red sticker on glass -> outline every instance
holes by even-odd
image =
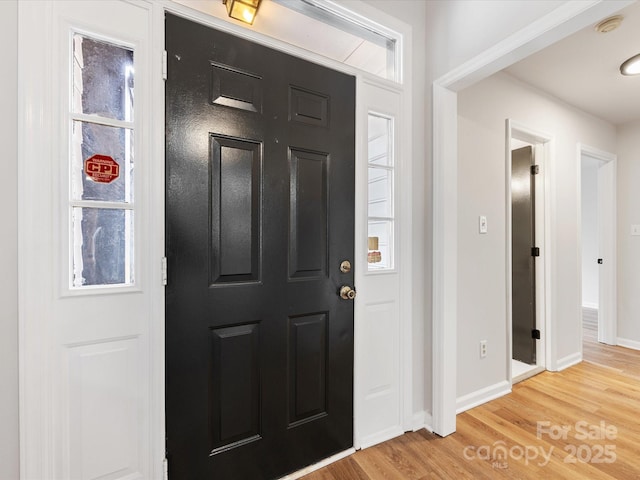
[[[109,183],[118,178],[119,174],[119,164],[110,156],[95,154],[84,161],[84,171],[87,176],[95,182],[100,183]]]

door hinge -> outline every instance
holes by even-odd
[[[535,175],[539,174],[539,165],[531,165],[531,175]]]
[[[540,248],[538,247],[532,247],[531,252],[531,256],[535,257],[539,257],[540,255]]]
[[[541,339],[541,335],[540,330],[536,329],[533,329],[532,332],[532,338],[535,339]]]
[[[603,260],[602,258],[598,258],[597,261],[598,264],[603,264]]]
[[[167,80],[167,74],[168,70],[167,65],[167,51],[163,49],[162,56],[162,76],[163,80]]]
[[[163,480],[169,480],[168,469],[168,460],[166,456],[163,460]]]
[[[162,257],[161,262],[161,277],[162,285],[165,286],[167,285],[168,277],[167,257]]]

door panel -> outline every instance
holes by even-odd
[[[210,195],[218,191],[219,199],[209,198],[211,213],[211,230],[210,234],[211,284],[223,284],[231,282],[259,282],[259,269],[261,214],[261,188],[262,168],[260,144],[250,141],[211,136],[211,184],[218,188],[211,190]]]
[[[367,133],[360,139],[366,158],[358,167],[358,205],[367,206],[358,217],[357,258],[365,262],[369,259],[369,237],[378,237],[379,262],[363,264],[369,268],[359,269],[357,284],[360,288],[357,305],[356,348],[359,373],[356,386],[357,410],[357,447],[365,448],[403,434],[413,422],[407,418],[412,410],[405,402],[408,396],[406,388],[411,382],[409,373],[411,364],[410,356],[406,355],[409,342],[406,336],[411,329],[410,301],[403,298],[411,283],[404,277],[409,266],[415,261],[406,245],[409,220],[405,215],[409,210],[402,186],[400,171],[407,172],[406,158],[401,155],[403,142],[398,140],[407,129],[403,122],[400,107],[402,103],[401,93],[364,81],[360,93],[359,110],[362,123],[367,126]],[[371,168],[375,165],[389,168]]]
[[[340,285],[353,285],[353,272],[340,273],[341,260],[353,260],[354,203],[355,79],[171,15],[166,16],[166,45],[169,61],[166,87],[167,253],[169,268],[166,309],[166,387],[167,443],[170,477],[181,479],[245,479],[276,478],[353,446],[353,302],[339,298]]]
[[[617,345],[617,329],[616,324],[617,320],[616,297],[616,249],[615,244],[616,234],[616,203],[615,199],[616,171],[616,161],[607,161],[598,168],[598,201],[597,211],[598,225],[598,242],[599,258],[603,258],[603,263],[599,267],[599,296],[598,319],[598,341],[612,345]]]
[[[535,176],[530,172],[533,161],[532,147],[525,147],[512,151],[512,332],[513,358],[528,364],[536,364],[536,341],[532,336],[532,332],[536,327],[536,313],[535,290],[536,283],[535,268],[535,258],[532,254],[532,249],[535,245]]]

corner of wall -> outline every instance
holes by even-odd
[[[0,90],[5,94],[0,97],[0,110],[3,114],[0,120],[0,142],[3,146],[3,173],[0,183],[0,202],[3,206],[3,226],[6,233],[0,237],[0,270],[3,274],[0,280],[0,368],[0,426],[0,479],[19,479],[19,437],[18,342],[18,318],[17,211],[17,84],[17,36],[18,0],[5,0],[0,3],[0,43],[3,47],[3,65],[6,71],[0,78]]]

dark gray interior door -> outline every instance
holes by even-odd
[[[533,336],[533,332],[536,328],[536,310],[535,239],[535,176],[531,170],[534,163],[532,147],[529,146],[512,151],[512,336],[513,358],[528,364],[536,364],[536,341]]]
[[[168,55],[168,78],[166,84],[166,203],[168,282],[166,294],[166,427],[170,478],[177,480],[248,480],[277,478],[353,446],[353,302],[338,295],[341,285],[352,285],[354,272],[341,273],[340,262],[353,259],[355,115],[355,78],[171,15],[166,16],[166,48]]]

